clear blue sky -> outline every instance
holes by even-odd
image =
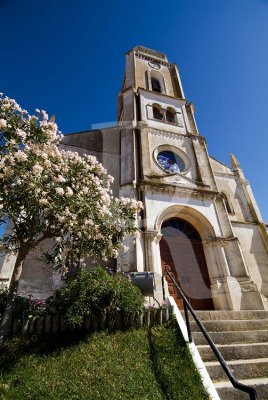
[[[171,0],[167,2],[140,0],[133,1],[45,0],[0,0],[0,36],[1,40],[0,91],[17,100],[22,106],[30,111],[40,107],[55,115],[60,129],[65,133],[89,129],[93,124],[115,121],[117,96],[122,80],[125,52],[136,45],[143,45],[166,53],[170,61],[178,64],[187,100],[195,102],[196,117],[200,133],[207,138],[209,153],[229,165],[229,153],[234,152],[252,186],[264,218],[268,222],[267,158],[268,154],[267,128],[268,104],[268,0]]]

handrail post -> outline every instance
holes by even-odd
[[[191,327],[190,326],[189,315],[186,303],[184,299],[183,300],[184,311],[186,323],[188,335],[189,342],[191,343],[192,341]]]

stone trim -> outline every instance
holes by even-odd
[[[197,139],[202,143],[203,140],[205,140],[203,137],[197,134],[192,133],[188,132],[186,134],[181,132],[175,133],[167,131],[161,130],[162,129],[152,128],[148,127],[148,133],[150,133],[157,136],[167,137],[177,139],[179,135],[181,138],[192,139]]]
[[[151,56],[147,55],[143,54],[145,53],[140,53],[136,51],[135,52],[135,56],[138,58],[144,59],[144,60],[160,64],[171,68],[172,64],[159,58],[155,58]]]
[[[234,237],[217,237],[209,239],[206,239],[202,241],[202,244],[205,246],[212,246],[219,243],[223,245],[225,243],[234,241],[238,241],[238,238],[233,236]]]
[[[207,190],[199,189],[198,190],[192,187],[186,188],[188,187],[178,185],[178,184],[167,183],[163,183],[155,181],[144,181],[146,180],[142,181],[139,187],[141,191],[152,190],[156,190],[156,191],[160,190],[165,192],[172,193],[176,192],[180,194],[182,197],[187,198],[195,198],[199,199],[204,197],[213,201],[217,198],[218,194],[218,192],[211,191]]]
[[[137,88],[137,93],[140,94],[143,92],[148,93],[151,95],[157,96],[157,98],[162,98],[160,97],[171,99],[174,101],[175,100],[181,103],[180,106],[186,106],[187,102],[186,100],[178,97],[172,96],[169,95],[165,93],[155,92],[151,90],[140,87]]]
[[[193,180],[186,176],[186,175],[189,171],[184,172],[186,173],[172,173],[174,174],[167,173],[163,175],[143,175],[148,179],[160,179],[169,177],[173,177],[179,180],[179,178],[182,178],[182,180],[184,179],[197,186],[205,187],[209,187],[208,185],[204,184],[203,183],[203,182]]]
[[[258,226],[261,224],[251,221],[253,222],[247,221],[241,221],[231,220],[231,224],[240,225],[249,225]]]

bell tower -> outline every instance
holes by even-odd
[[[197,297],[206,292],[206,297],[211,296],[214,308],[233,309],[264,309],[260,293],[252,279],[237,236],[234,231],[226,202],[227,196],[219,188],[217,173],[215,169],[219,168],[208,154],[205,138],[199,134],[194,115],[194,105],[186,100],[177,66],[169,62],[165,54],[138,45],[126,54],[126,67],[121,90],[118,97],[118,123],[120,131],[121,154],[120,195],[135,198],[143,202],[144,208],[141,220],[137,222],[140,230],[140,237],[128,243],[130,251],[119,258],[118,265],[125,271],[149,271],[154,272],[156,284],[155,298],[162,301],[162,275],[165,268],[173,269],[182,287],[193,292],[194,282],[204,282],[204,288]],[[202,308],[206,303],[192,297],[194,302]],[[178,237],[180,245],[176,246],[174,237]],[[191,237],[191,226],[196,235]],[[170,235],[174,238],[168,243]]]
[[[126,54],[126,69],[121,90],[118,97],[118,121],[120,126],[127,130],[131,128],[138,128],[141,133],[136,139],[129,132],[122,136],[122,145],[126,136],[128,152],[121,151],[122,159],[127,158],[128,169],[124,164],[123,170],[123,184],[131,179],[137,183],[137,173],[143,181],[149,177],[156,178],[157,182],[168,183],[180,181],[182,185],[190,186],[196,183],[217,189],[211,173],[204,138],[199,135],[194,116],[194,107],[192,103],[188,102],[185,98],[177,66],[168,62],[165,54],[140,46],[138,46]],[[130,169],[133,176],[124,178],[125,173],[130,174]],[[134,160],[136,151],[138,151],[138,159]],[[180,175],[173,175],[178,171]],[[168,176],[169,171],[172,176]]]

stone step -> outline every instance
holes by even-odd
[[[249,400],[249,394],[243,392],[234,388],[230,382],[230,381],[215,382],[215,386],[219,395],[222,400]],[[251,379],[239,380],[239,382],[250,386],[255,388],[257,392],[258,396],[258,400],[268,400],[268,378],[257,378],[255,379]]]
[[[210,320],[206,320],[202,321],[203,324],[208,332],[234,331],[239,331],[262,330],[268,330],[268,319],[262,319],[260,320],[222,320],[224,321],[218,320],[214,321]],[[192,332],[196,332],[201,331],[194,320],[190,324]]]
[[[268,343],[253,343],[251,344],[245,343],[241,344],[221,345],[216,346],[226,361],[236,360],[241,359],[245,360],[257,358],[268,358]],[[201,357],[205,361],[217,361],[216,357],[211,349],[209,345],[199,345],[197,347]]]
[[[238,381],[245,384],[256,388],[258,395],[258,400],[268,400],[268,311],[244,310],[242,311],[198,311],[198,315],[208,332]],[[193,339],[205,364],[208,372],[211,378],[214,382],[219,395],[222,400],[249,400],[249,394],[241,392],[233,387],[225,373],[195,322],[191,315],[190,322]]]
[[[215,344],[224,344],[247,343],[261,343],[268,342],[268,330],[256,330],[254,331],[231,331],[215,332],[211,332],[210,335]],[[201,332],[193,332],[192,334],[193,340],[196,345],[203,345],[208,343],[205,338]]]
[[[228,362],[228,366],[229,366],[234,375],[237,380],[244,379],[251,379],[268,377],[268,358],[261,358],[263,359],[240,360],[235,360]],[[209,374],[211,378],[214,382],[226,380],[227,376],[218,361],[211,361],[209,362],[205,362],[205,365]]]
[[[241,320],[268,319],[268,311],[262,310],[243,310],[239,311],[225,310],[219,310],[215,311],[197,311],[197,316],[198,314],[199,319],[204,320],[214,320],[212,321],[219,320]],[[190,314],[190,318],[193,319],[193,318]]]

